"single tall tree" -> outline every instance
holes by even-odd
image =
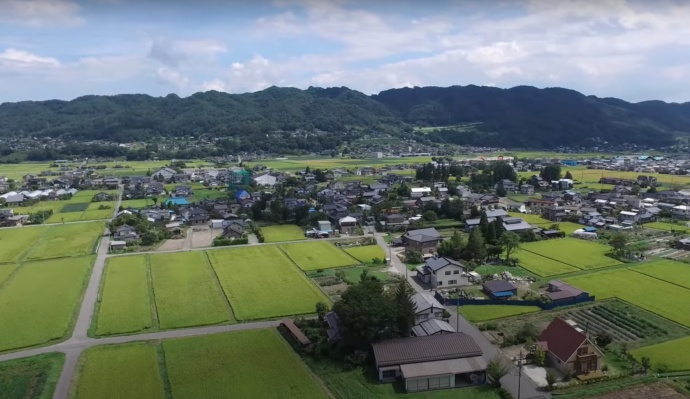
[[[405,279],[400,279],[396,287],[394,295],[395,321],[397,336],[402,338],[410,336],[412,328],[415,323],[415,316],[416,306],[412,300],[413,290]]]
[[[492,222],[488,224],[486,233],[485,240],[487,244],[495,244],[497,237],[495,221],[492,221]]]
[[[498,244],[503,247],[506,253],[506,261],[510,261],[510,255],[519,249],[520,242],[520,238],[518,234],[510,231],[506,231],[508,232],[504,232],[498,240]]]
[[[573,180],[573,177],[570,171],[566,171],[565,176],[564,178],[567,179]]]
[[[613,248],[615,252],[618,256],[622,256],[625,252],[628,241],[628,237],[625,233],[619,232],[615,232],[611,237],[609,241],[609,245]]]
[[[505,361],[500,355],[495,355],[487,364],[487,372],[489,381],[494,387],[498,388],[501,386],[500,379],[506,375],[507,375],[510,369],[509,368]]]
[[[475,228],[471,233],[469,239],[468,238],[467,251],[468,255],[470,258],[479,262],[484,260],[487,256],[487,251],[484,238],[479,228]]]
[[[485,237],[487,233],[488,223],[489,225],[487,214],[483,211],[482,210],[480,217],[479,228],[483,236]]]

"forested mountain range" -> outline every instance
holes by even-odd
[[[110,96],[84,96],[71,101],[29,101],[0,104],[0,137],[37,136],[59,137],[70,140],[106,140],[118,142],[140,141],[155,137],[223,137],[247,150],[262,149],[266,136],[281,130],[288,147],[301,148],[300,140],[308,140],[307,136],[287,132],[322,131],[320,139],[338,143],[357,138],[360,133],[387,133],[403,137],[447,143],[532,148],[549,148],[572,145],[589,147],[608,143],[628,143],[656,146],[672,144],[677,135],[690,135],[690,103],[679,104],[654,101],[631,103],[618,99],[587,96],[572,90],[557,88],[540,89],[526,86],[504,89],[470,86],[408,88],[388,90],[371,96],[346,88],[310,88],[306,90],[272,87],[256,93],[232,94],[211,91],[182,98],[173,94],[163,97],[134,94]],[[418,127],[440,127],[444,129],[418,129]]]

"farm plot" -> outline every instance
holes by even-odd
[[[88,274],[93,261],[92,257],[55,260],[25,264],[4,287],[0,294],[0,351],[37,345],[61,338],[67,333],[72,323],[86,284]]]
[[[598,300],[616,297],[685,326],[690,326],[690,315],[684,307],[677,305],[690,302],[690,290],[630,270],[620,269],[622,270],[605,271],[566,278],[563,280],[596,296]]]
[[[363,263],[369,264],[374,262],[374,259],[378,259],[384,262],[386,256],[382,248],[378,245],[369,245],[367,246],[354,247],[343,249],[346,253]]]
[[[533,273],[543,277],[575,272],[580,271],[581,270],[577,268],[558,261],[547,258],[529,251],[522,250],[516,253],[516,257],[522,267]]]
[[[125,208],[135,208],[137,209],[149,207],[154,205],[155,204],[153,200],[149,198],[150,199],[140,199],[124,200],[121,202],[121,206]]]
[[[620,264],[621,263],[617,260],[604,255],[610,251],[609,247],[594,242],[573,238],[563,238],[529,243],[525,244],[521,247],[522,251],[531,252],[583,270],[608,267]]]
[[[681,231],[687,233],[690,229],[690,228],[685,225],[663,222],[650,222],[652,223],[647,223],[643,225],[644,228],[648,228],[653,229],[665,231]]]
[[[247,320],[313,313],[317,302],[321,301],[328,302],[326,296],[301,273],[277,246],[263,246],[259,248],[251,247],[208,251],[208,255],[220,281],[222,287],[238,320]]]
[[[78,212],[80,213],[85,211],[91,204],[90,202],[76,203],[69,203],[69,202],[63,206],[60,211],[60,213],[69,213]]]
[[[683,263],[662,259],[657,259],[649,263],[645,263],[630,270],[640,273],[674,284],[690,289],[690,265]]]
[[[52,398],[53,392],[59,376],[65,356],[61,353],[52,353],[16,360],[8,361],[0,363],[0,397],[4,399],[48,399]]]
[[[651,361],[652,369],[665,369],[668,371],[685,371],[690,370],[690,337],[685,337],[675,340],[667,341],[662,343],[632,350],[631,354],[639,360],[643,357],[648,357]]]
[[[305,240],[306,238],[303,230],[299,226],[293,225],[277,225],[275,226],[269,226],[261,228],[261,233],[263,234],[265,242],[277,242],[288,241]]]
[[[96,323],[95,335],[106,335],[141,331],[152,327],[152,314],[148,283],[148,264],[146,256],[109,257],[106,268],[98,316]]]
[[[541,310],[539,307],[533,306],[522,306],[500,305],[465,305],[460,307],[459,306],[459,311],[469,322],[481,322],[509,317],[524,314],[537,312]]]
[[[327,242],[320,241],[300,244],[295,244],[281,245],[280,248],[287,254],[289,258],[303,270],[308,271],[331,268],[335,268],[355,265],[361,262],[359,262],[331,244]]]
[[[231,311],[227,303],[203,252],[188,252],[156,255],[150,256],[151,271],[156,308],[161,329],[179,328],[183,327],[218,324],[231,320]]]
[[[46,226],[27,227],[7,229],[0,229],[0,263],[13,262],[18,261],[31,246],[38,242],[40,237],[44,235],[50,228]]]
[[[230,391],[233,397],[242,398],[324,398],[328,395],[301,362],[299,358],[275,329],[245,331],[164,341],[163,345],[172,394],[173,398],[227,398]]]
[[[145,343],[135,343],[123,345],[94,347],[85,351],[80,360],[81,372],[76,383],[76,399],[121,399],[142,398],[161,399],[165,398],[163,382],[159,370],[159,363],[156,348]]]
[[[18,264],[3,264],[1,265],[0,266],[0,287],[7,280],[8,280],[13,273],[17,270],[20,265]]]
[[[82,256],[91,254],[95,246],[97,238],[103,234],[104,230],[104,224],[99,222],[85,223],[65,225],[57,225],[50,228],[37,244],[33,246],[26,258],[28,260],[35,260],[74,256]]]

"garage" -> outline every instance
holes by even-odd
[[[455,377],[452,375],[446,375],[448,376],[431,377],[415,379],[410,378],[405,380],[406,384],[406,389],[408,392],[412,392],[429,390],[449,388],[451,387],[451,378]]]

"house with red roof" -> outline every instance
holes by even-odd
[[[546,351],[548,359],[551,365],[567,375],[580,374],[584,374],[595,371],[601,370],[603,353],[590,340],[587,333],[576,325],[572,320],[564,320],[556,317],[539,336],[537,340],[539,347]]]

